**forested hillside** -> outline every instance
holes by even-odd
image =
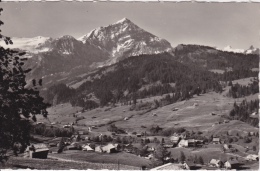
[[[136,99],[165,94],[169,93],[173,93],[170,101],[173,102],[190,98],[195,94],[205,93],[211,91],[222,92],[222,88],[232,80],[250,77],[257,77],[258,72],[252,70],[252,68],[258,68],[258,59],[257,55],[249,55],[227,52],[223,52],[207,46],[191,45],[180,45],[175,48],[174,53],[167,53],[148,55],[141,55],[125,59],[113,65],[101,68],[90,74],[83,77],[86,81],[76,89],[72,89],[62,84],[52,86],[45,93],[48,102],[53,103],[53,99],[56,103],[69,102],[73,105],[81,106],[90,109],[110,103],[125,102],[131,101],[135,102]],[[210,72],[209,69],[223,69],[223,73],[218,73]]]
[[[234,103],[234,107],[233,108],[230,112],[229,116],[233,119],[236,119],[250,124],[256,127],[260,126],[259,125],[258,110],[259,112],[259,101],[258,99],[253,101],[248,102],[245,100],[244,99],[240,105],[237,105],[237,103]],[[255,114],[255,117],[251,115],[254,114]]]
[[[182,44],[177,46],[174,50],[175,59],[183,63],[203,67],[209,70],[210,69],[220,69],[228,71],[231,70],[247,70],[253,68],[258,68],[259,60],[259,58],[257,54],[247,54],[228,52],[218,50],[212,47],[199,45],[182,45]]]
[[[97,72],[89,76],[91,81],[87,81],[75,90],[64,87],[62,84],[51,87],[47,92],[47,98],[49,102],[55,97],[58,103],[60,102],[69,101],[75,105],[79,105],[81,100],[79,99],[90,99],[94,96],[100,100],[100,105],[103,106],[110,102],[113,102],[133,100],[133,98],[140,98],[168,93],[175,93],[179,100],[189,98],[196,93],[204,93],[212,90],[217,92],[221,92],[222,88],[214,73],[208,71],[194,66],[189,66],[178,62],[168,53],[158,55],[143,55],[129,58],[109,67],[102,68]],[[66,99],[62,98],[66,94]]]

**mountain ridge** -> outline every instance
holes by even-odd
[[[93,30],[86,35],[83,36],[78,39],[83,42],[89,42],[99,47],[110,54],[110,59],[104,62],[103,66],[106,65],[110,65],[124,58],[132,56],[136,56],[142,54],[146,54],[161,53],[166,51],[170,51],[172,48],[170,43],[164,39],[162,39],[142,29],[135,24],[127,18],[124,18],[113,24],[104,27],[100,27]]]

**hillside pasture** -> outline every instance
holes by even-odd
[[[247,78],[246,78],[235,80],[232,81],[233,86],[234,84],[238,84],[241,85],[246,86],[254,81],[251,80],[254,80],[254,77],[249,77]]]
[[[23,169],[27,169],[27,168],[31,169],[44,170],[67,170],[71,169],[84,170],[88,169],[99,170],[103,169],[112,170],[117,170],[119,165],[115,164],[109,164],[95,163],[85,162],[67,161],[48,159],[32,159],[17,157],[13,157],[8,160],[7,166],[9,166],[12,168]],[[138,170],[141,168],[137,167],[124,165],[120,164],[118,169],[127,170]]]
[[[116,164],[132,166],[140,168],[142,166],[150,167],[152,165],[151,161],[141,157],[139,157],[133,154],[123,152],[117,153],[106,154],[106,153],[89,152],[73,150],[68,150],[70,151],[66,151],[60,154],[50,154],[50,156],[56,157],[64,159],[72,159],[77,161],[81,161],[95,163],[105,163]]]

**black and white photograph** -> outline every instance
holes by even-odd
[[[259,170],[259,83],[260,3],[246,1],[240,2],[224,2],[182,1],[178,2],[148,1],[130,2],[117,0],[113,1],[17,1],[1,0],[0,6],[0,169],[15,170],[19,169],[34,170],[87,170]]]

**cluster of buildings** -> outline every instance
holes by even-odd
[[[209,166],[216,168],[220,168],[231,169],[237,169],[242,165],[239,161],[235,159],[231,159],[227,160],[224,162],[220,160],[216,159],[211,159],[209,163]]]
[[[203,140],[191,139],[187,139],[185,133],[184,135],[180,134],[182,135],[179,135],[175,133],[176,134],[173,134],[170,138],[171,144],[172,142],[174,146],[183,147],[199,147],[203,146],[204,141]]]

